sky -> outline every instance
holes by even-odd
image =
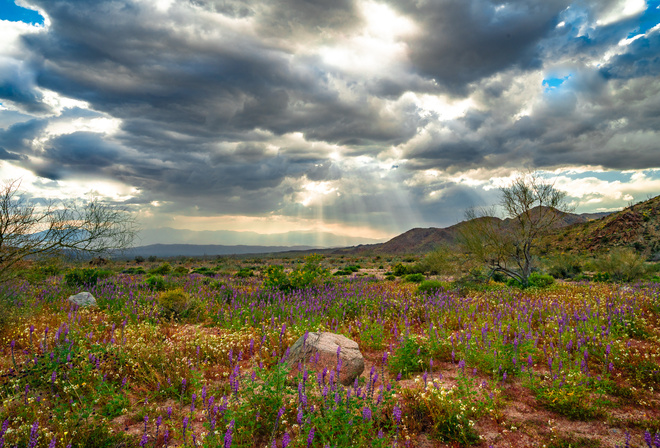
[[[612,211],[660,194],[660,0],[513,0],[509,2],[482,0],[41,0],[0,0],[0,178],[21,180],[22,193],[33,200],[98,198],[131,211],[145,231],[144,242],[178,242],[174,232],[160,233],[164,227],[198,232],[198,242],[244,243],[240,235],[292,233],[286,243],[297,243],[295,232],[350,238],[350,242],[385,240],[414,227],[446,227],[462,220],[466,209],[498,203],[500,189],[517,176],[533,172],[565,191],[577,213]],[[225,240],[212,240],[213,231]]]

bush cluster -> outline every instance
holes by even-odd
[[[89,268],[85,268],[83,269],[75,269],[70,271],[65,274],[64,279],[67,285],[74,287],[91,286],[96,285],[99,279],[107,278],[113,275],[112,271],[108,270]]]

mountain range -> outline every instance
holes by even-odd
[[[297,254],[313,251],[328,254],[348,255],[385,254],[397,255],[426,253],[441,245],[454,245],[468,222],[464,221],[445,228],[415,228],[384,242],[360,238],[344,237],[328,233],[302,232],[289,232],[281,234],[262,235],[255,232],[239,232],[227,231],[199,232],[164,228],[147,231],[151,238],[158,238],[162,241],[163,234],[180,241],[209,241],[208,237],[236,240],[239,236],[242,242],[252,241],[256,244],[234,245],[210,244],[152,244],[133,248],[124,254],[131,256],[140,255],[144,256],[155,255],[161,257],[242,254],[262,254],[291,252]],[[638,251],[653,254],[660,253],[660,195],[617,212],[575,214],[555,211],[561,214],[554,227],[545,237],[544,245],[560,251],[599,251],[618,246],[634,247]],[[506,228],[513,219],[487,218],[501,221],[501,225]],[[308,244],[286,245],[288,241],[301,241],[301,234]],[[357,242],[369,244],[351,245]]]

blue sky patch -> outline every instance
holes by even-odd
[[[555,77],[547,78],[542,81],[542,85],[546,88],[545,89],[546,92],[551,91],[556,89],[564,83],[571,75],[567,75],[567,76],[560,78]]]
[[[14,0],[0,0],[0,20],[5,20],[15,22],[19,21],[31,24],[44,25],[44,18],[36,11],[20,7],[15,4]]]
[[[630,38],[635,36],[639,34],[645,34],[649,30],[660,23],[660,0],[652,0],[647,3],[647,8],[644,13],[640,16],[639,21],[639,26],[630,32],[627,37]]]

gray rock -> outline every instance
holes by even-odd
[[[329,371],[334,371],[336,377],[338,359],[342,361],[339,373],[339,381],[346,386],[351,384],[364,370],[364,359],[356,342],[341,335],[327,332],[313,332],[308,334],[308,338],[304,342],[304,336],[300,337],[290,348],[288,362],[292,368],[297,368],[300,363],[305,364],[308,369],[319,371],[326,367]],[[336,353],[339,347],[339,355]]]
[[[70,296],[67,300],[77,305],[82,307],[87,306],[98,306],[96,301],[94,297],[91,293],[87,292],[80,292],[80,293]]]

